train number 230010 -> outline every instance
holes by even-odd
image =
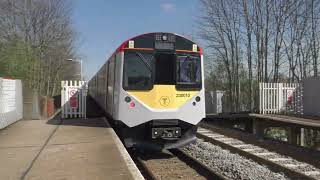
[[[179,98],[184,97],[182,98],[186,97],[190,97],[190,94],[188,93],[179,93],[181,94],[176,94],[176,97]]]

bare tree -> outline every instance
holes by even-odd
[[[239,70],[241,61],[240,58],[240,19],[238,15],[240,11],[240,4],[230,0],[226,1],[222,0],[217,0],[213,1],[209,0],[203,0],[202,2],[204,9],[206,13],[203,17],[200,26],[201,30],[201,37],[205,39],[209,39],[208,43],[208,47],[212,48],[212,52],[216,54],[216,60],[223,62],[226,73],[227,71],[228,87],[227,96],[229,97],[229,101],[231,105],[231,110],[239,110],[240,106],[239,105],[240,97],[239,95],[240,91],[240,87]]]
[[[252,11],[250,14],[249,9],[253,9],[253,7],[249,7],[248,9],[248,1],[246,0],[242,0],[243,11],[245,22],[246,33],[247,45],[247,55],[248,63],[249,89],[249,100],[250,98],[249,105],[249,109],[250,111],[253,110],[254,104],[253,85],[253,81],[252,60],[252,30],[253,18]]]
[[[240,110],[243,106],[252,111],[257,103],[257,99],[254,92],[257,92],[258,82],[298,82],[307,77],[312,76],[317,76],[319,64],[318,62],[320,46],[320,39],[317,34],[319,33],[320,5],[320,0],[237,0],[233,1],[229,0],[224,1],[220,0],[202,0],[202,16],[199,21],[200,32],[200,36],[207,44],[207,50],[214,62],[212,63],[223,64],[227,77],[224,82],[218,81],[228,86],[220,85],[218,87],[225,87],[232,110]],[[247,60],[247,64],[243,63],[242,58]],[[216,77],[214,74],[210,77]],[[250,99],[245,101],[242,99]]]
[[[312,50],[313,68],[313,76],[317,76],[318,74],[318,56],[319,48],[317,42],[318,42],[317,37],[318,39],[317,32],[318,28],[317,24],[318,22],[318,18],[315,18],[315,12],[317,8],[316,7],[315,1],[316,0],[311,0],[311,28],[312,40],[311,38],[312,46]],[[320,2],[316,2],[318,5],[319,3]]]
[[[24,45],[23,51],[26,53],[24,59],[29,63],[25,64],[28,71],[21,77],[27,85],[38,90],[41,94],[51,96],[58,92],[58,82],[63,71],[63,61],[68,58],[74,57],[74,45],[76,37],[72,25],[71,17],[72,7],[70,1],[60,0],[0,0],[0,43],[7,44],[16,39]],[[1,62],[8,61],[8,59],[3,58]],[[21,65],[17,69],[23,68]],[[2,53],[8,53],[8,50]],[[20,59],[15,61],[22,61]]]

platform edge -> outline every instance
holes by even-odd
[[[115,143],[121,155],[125,162],[127,167],[134,179],[139,180],[144,180],[144,178],[143,176],[132,159],[124,146],[117,135],[116,135],[115,131],[111,128],[112,129],[111,132],[112,136],[115,141]],[[104,116],[103,118],[104,122],[110,127],[111,127],[106,118]]]

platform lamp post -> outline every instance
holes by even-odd
[[[76,62],[80,63],[80,70],[81,68],[80,72],[81,70],[80,75],[80,79],[82,82],[83,78],[83,73],[82,64],[82,60],[80,59],[73,59],[69,58],[71,59],[66,59],[66,61],[69,61]]]

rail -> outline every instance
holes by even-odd
[[[204,128],[199,128],[197,136],[200,138],[229,150],[234,153],[236,153],[260,163],[264,164],[274,171],[279,172],[283,172],[289,177],[300,179],[316,179],[320,178],[320,170],[306,163],[297,161],[289,157],[283,156],[274,152],[269,151],[266,149],[250,144],[245,143],[237,139],[226,136],[216,132],[211,131],[209,127]]]
[[[221,179],[225,180],[227,178],[222,175],[214,171],[210,168],[195,158],[189,155],[183,151],[179,149],[173,149],[166,152],[159,153],[160,155],[155,152],[151,152],[143,153],[131,150],[129,150],[131,156],[145,178],[153,180],[164,178],[164,179],[169,178],[186,177],[186,171],[193,175],[197,179]],[[162,172],[165,170],[162,168],[157,167],[159,166],[164,166],[169,167],[171,163],[173,165],[174,171]],[[160,168],[161,172],[158,172]],[[167,175],[162,175],[165,173]],[[187,178],[192,178],[191,176]],[[173,161],[174,163],[169,162]]]

